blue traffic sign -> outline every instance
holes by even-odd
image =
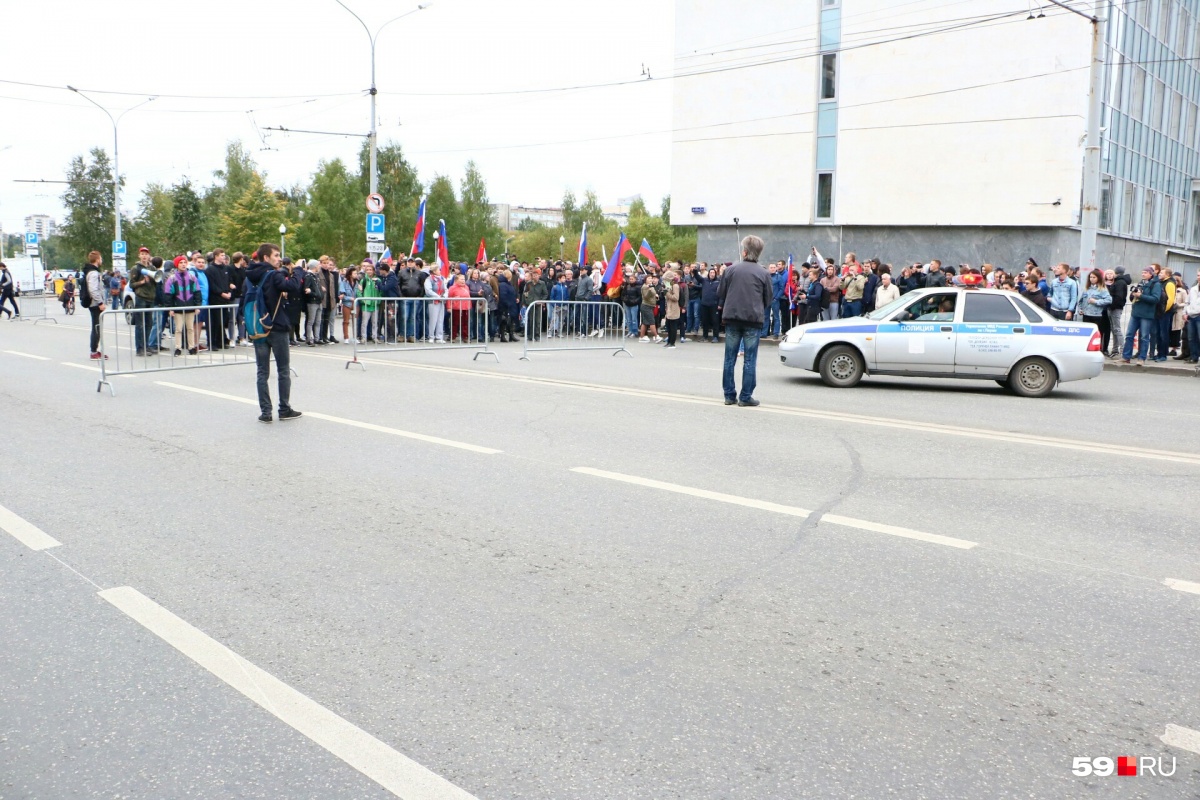
[[[366,216],[366,232],[369,234],[385,234],[385,216],[382,214],[376,214],[368,213]]]
[[[127,243],[124,241],[112,241],[112,255],[116,257],[123,257],[127,255]]]
[[[25,243],[28,245],[37,245],[39,241],[39,235],[35,232],[27,232],[25,235]]]

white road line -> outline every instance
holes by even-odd
[[[812,510],[732,495],[635,476],[584,467],[573,467],[572,472],[673,492],[766,511],[800,517],[808,517]],[[837,515],[827,514],[821,517],[820,522],[922,541],[962,549],[970,549],[979,545],[975,542],[910,529]]]
[[[402,754],[240,656],[131,587],[118,587],[98,592],[100,596],[151,632],[252,701],[398,797],[426,800],[474,800],[472,795]]]
[[[90,371],[96,373],[100,373],[101,369],[99,368],[73,362],[61,362],[62,365],[78,369]]]
[[[411,432],[365,422],[328,415],[319,412],[305,411],[303,416],[348,426],[459,449],[482,454],[498,454],[504,452],[500,450],[418,433]],[[257,400],[217,392],[163,381],[155,381],[158,385],[250,405],[257,407]]]
[[[1200,465],[1200,454],[1092,442],[1013,432],[941,424],[917,420],[903,420],[797,407],[763,404],[753,412],[736,412],[779,414],[837,422],[890,428],[919,433],[929,433],[1099,454]],[[365,358],[359,358],[364,363],[398,368],[438,372],[514,382],[545,385],[680,403],[687,403],[723,407],[723,400],[684,394],[494,372]],[[300,357],[346,361],[343,356],[300,353]]]
[[[1193,730],[1188,728],[1172,724],[1167,724],[1165,734],[1159,738],[1166,744],[1200,755],[1200,731]]]
[[[38,528],[6,508],[0,505],[0,529],[4,530],[31,549],[37,551],[43,550],[61,545],[61,543]]]
[[[1162,581],[1168,587],[1184,592],[1196,594],[1200,594],[1200,583],[1193,582],[1176,579],[1168,578]]]
[[[14,355],[21,356],[27,358],[43,361],[52,360],[48,357],[11,350],[5,350],[4,352]]]

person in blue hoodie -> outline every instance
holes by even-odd
[[[270,360],[273,353],[276,364],[279,398],[279,419],[283,421],[294,420],[302,415],[290,406],[291,381],[289,339],[292,325],[288,310],[288,297],[300,297],[302,292],[302,278],[299,271],[291,275],[279,269],[281,261],[279,246],[264,242],[256,251],[247,273],[244,294],[256,288],[261,295],[261,313],[265,314],[270,329],[266,337],[254,340],[257,369],[257,391],[261,413],[259,422],[272,423],[272,403],[269,390]]]
[[[770,307],[766,309],[763,327],[760,333],[761,337],[773,336],[778,337],[780,333],[781,323],[779,307],[781,299],[785,297],[787,278],[785,270],[781,269],[779,263],[772,263],[769,268],[773,298]]]

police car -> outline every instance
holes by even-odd
[[[1100,375],[1105,361],[1098,329],[1091,323],[1057,320],[1013,291],[944,287],[913,291],[865,316],[819,322],[791,329],[778,349],[785,366],[819,372],[824,382],[831,387],[853,387],[866,375],[991,379],[1025,397],[1045,396],[1060,382],[1090,379]]]

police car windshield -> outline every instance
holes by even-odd
[[[901,297],[872,312],[864,315],[866,318],[876,320],[885,318],[900,308],[907,302],[911,302],[912,298]]]

